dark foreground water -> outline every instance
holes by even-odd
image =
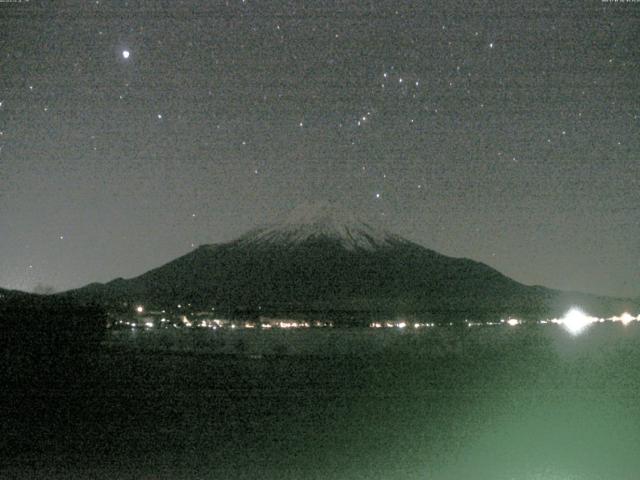
[[[568,480],[573,479],[637,479],[640,475],[640,325],[596,325],[576,338],[556,326],[476,328],[419,332],[323,331],[313,330],[258,337],[262,333],[238,332],[224,336],[171,338],[120,334],[76,369],[49,379],[35,373],[32,382],[13,382],[3,389],[0,478],[49,479],[510,479]]]

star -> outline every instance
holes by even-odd
[[[128,59],[130,56],[130,51],[126,50],[123,50],[122,52],[122,56],[124,59]]]

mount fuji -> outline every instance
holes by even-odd
[[[192,310],[215,310],[232,317],[253,317],[271,315],[330,318],[351,323],[399,315],[445,321],[474,320],[495,320],[507,316],[536,319],[561,315],[573,305],[580,305],[594,315],[618,314],[630,303],[626,300],[578,293],[563,292],[539,286],[528,286],[507,277],[491,267],[469,259],[448,257],[365,222],[334,204],[303,204],[275,223],[257,228],[228,243],[204,245],[162,266],[131,279],[117,279],[105,284],[94,284],[60,294],[84,302],[98,303],[113,308],[140,303],[151,308],[175,309],[177,305],[189,305]]]

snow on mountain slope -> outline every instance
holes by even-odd
[[[282,220],[272,224],[252,230],[239,239],[239,243],[244,244],[265,243],[276,244],[299,243],[314,239],[330,239],[338,242],[345,248],[351,250],[359,249],[372,250],[393,244],[403,240],[400,237],[364,222],[350,212],[343,210],[337,204],[323,202],[314,204],[307,203],[301,205],[294,209]]]

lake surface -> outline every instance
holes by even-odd
[[[57,378],[40,378],[28,385],[14,384],[3,393],[0,478],[95,479],[527,479],[637,479],[640,467],[640,325],[597,324],[575,337],[555,325],[506,327],[436,328],[419,332],[326,329],[270,332],[230,331],[214,337],[190,331],[168,337],[152,332],[118,332],[77,371]]]

